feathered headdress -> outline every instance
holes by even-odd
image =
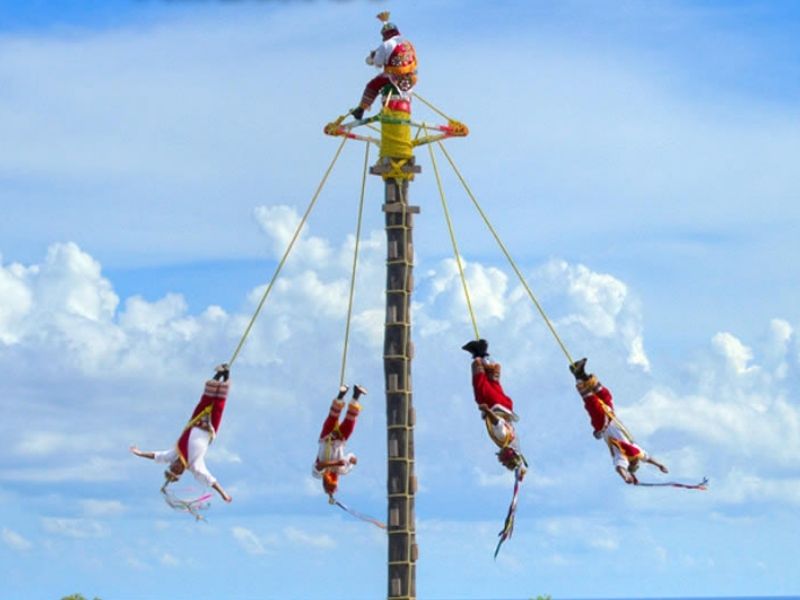
[[[381,31],[382,36],[384,40],[390,39],[390,38],[400,34],[400,32],[395,24],[389,21],[390,15],[390,11],[383,11],[376,16],[383,24]]]

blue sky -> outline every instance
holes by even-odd
[[[349,143],[236,366],[230,404],[207,462],[235,499],[228,507],[215,502],[202,525],[169,511],[158,495],[162,469],[127,454],[128,444],[166,449],[178,435],[211,367],[229,356],[337,145],[321,126],[355,104],[371,72],[362,59],[378,43],[377,11],[386,8],[420,53],[420,94],[470,126],[470,137],[447,145],[574,356],[590,356],[590,365],[615,394],[620,415],[644,446],[683,479],[712,478],[708,493],[628,488],[620,483],[602,446],[594,440],[562,355],[451,174],[443,173],[481,331],[504,366],[504,382],[522,417],[519,434],[533,469],[523,488],[516,531],[495,563],[490,558],[512,486],[498,466],[472,403],[464,343],[472,335],[426,150],[417,154],[424,171],[412,185],[412,202],[423,207],[416,226],[415,380],[420,598],[525,598],[544,592],[563,598],[800,594],[796,563],[800,438],[798,271],[800,112],[800,10],[791,2],[280,2],[0,2],[0,207],[0,364],[6,365],[0,468],[0,577],[10,598],[48,599],[78,591],[108,599],[296,598],[375,599],[385,595],[385,542],[380,532],[330,509],[310,473],[319,425],[337,385],[363,148]],[[351,447],[361,460],[342,485],[343,501],[381,517],[385,506],[385,436],[381,393],[384,260],[380,181],[370,181],[347,380],[371,389]],[[414,115],[434,123],[438,118],[417,103]]]

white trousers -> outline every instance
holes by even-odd
[[[199,428],[193,427],[190,433],[188,441],[188,452],[187,461],[189,470],[199,482],[209,487],[216,483],[216,480],[207,468],[205,461],[205,456],[211,441],[211,437],[209,432]],[[154,457],[155,462],[169,464],[176,460],[180,460],[177,448],[170,449],[172,450],[155,452]]]

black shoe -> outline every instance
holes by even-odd
[[[341,385],[343,386],[340,386],[338,396],[337,394],[337,399],[341,400],[344,399],[344,398],[346,394],[349,389],[349,387],[345,385]]]
[[[360,106],[351,110],[351,113],[356,120],[360,120],[363,118],[364,112],[364,108]]]
[[[484,358],[489,355],[488,350],[488,342],[483,339],[471,340],[461,348],[468,352],[470,352],[473,358]]]
[[[361,396],[363,395],[367,395],[367,390],[363,386],[356,384],[353,389],[353,399],[356,400]]]
[[[223,363],[215,368],[215,374],[213,377],[214,380],[224,382],[228,380],[229,376],[229,367],[227,363]]]
[[[585,366],[588,358],[583,358],[571,364],[569,368],[571,372],[575,377],[576,381],[583,381],[589,378],[585,371]]]

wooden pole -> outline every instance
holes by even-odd
[[[421,170],[414,163],[414,157],[398,160],[383,157],[369,172],[383,177],[385,184],[385,202],[383,206],[387,241],[386,309],[384,347],[384,366],[386,393],[388,463],[387,467],[388,593],[389,600],[416,600],[416,562],[418,555],[415,534],[415,495],[417,487],[414,465],[414,424],[415,420],[411,367],[414,352],[411,337],[411,303],[413,287],[413,215],[419,212],[419,207],[408,205],[408,181]]]

